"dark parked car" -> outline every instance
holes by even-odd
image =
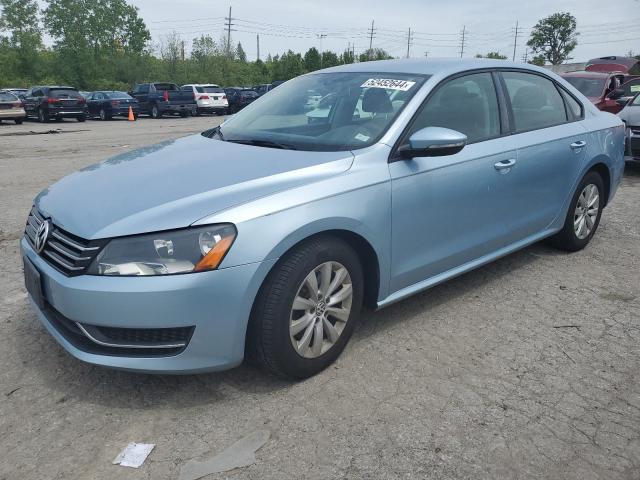
[[[266,93],[274,88],[275,88],[273,84],[261,84],[253,87],[253,90],[260,96],[264,95]]]
[[[175,83],[156,82],[150,83],[137,84],[132,91],[128,93],[139,102],[139,110],[141,114],[147,114],[154,118],[160,118],[166,114],[178,114],[183,117],[197,114],[197,105],[193,93],[181,90]]]
[[[28,90],[23,100],[24,105],[27,117],[35,117],[41,122],[47,122],[53,118],[59,122],[64,118],[75,118],[81,122],[85,122],[87,115],[87,108],[85,99],[80,94],[78,90],[72,87],[64,86],[37,86]]]
[[[128,117],[130,106],[136,119],[139,113],[139,106],[138,101],[125,92],[117,91],[97,91],[87,95],[87,101],[89,116],[94,118],[97,117],[103,120],[109,120],[115,116]]]
[[[229,112],[232,114],[236,113],[260,97],[258,93],[251,89],[235,87],[224,89],[229,103]]]
[[[561,76],[584,95],[600,110],[612,113],[617,113],[624,107],[615,100],[619,98],[615,92],[624,82],[626,77],[624,73],[618,72],[611,73],[590,71],[578,71],[562,74]]]

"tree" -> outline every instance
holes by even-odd
[[[304,56],[304,66],[307,71],[310,72],[318,70],[321,68],[321,57],[319,51],[314,47],[310,47],[307,51]]]
[[[546,62],[544,55],[536,55],[527,63],[538,66],[544,66]]]
[[[330,51],[326,51],[322,53],[322,63],[321,61],[322,68],[328,68],[330,67],[339,65],[340,63],[338,55],[334,52]]]
[[[476,58],[484,58],[491,59],[506,60],[507,56],[503,55],[498,52],[492,51],[483,56],[482,54],[476,54]]]
[[[363,62],[375,60],[382,60],[393,59],[393,57],[384,50],[379,48],[372,48],[374,49],[369,49],[359,55],[359,62]]]
[[[532,48],[534,52],[543,56],[545,60],[554,65],[558,65],[572,58],[568,55],[576,48],[577,44],[576,19],[569,13],[556,13],[539,21],[534,27],[527,45]]]
[[[7,63],[3,63],[3,69],[13,69],[16,75],[23,78],[33,76],[36,72],[38,54],[42,47],[42,37],[38,20],[38,5],[36,0],[0,0],[2,11],[0,15],[0,30],[8,31],[9,35],[4,42],[9,57]]]
[[[239,41],[236,50],[236,58],[241,62],[245,62],[247,61],[247,57],[245,52],[240,42]]]
[[[340,57],[340,64],[351,64],[355,62],[355,58],[353,52],[350,50],[345,50]]]

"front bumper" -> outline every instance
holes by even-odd
[[[21,244],[22,254],[30,260],[40,273],[42,280],[42,289],[48,307],[43,310],[29,297],[37,315],[51,335],[73,356],[88,363],[120,369],[153,373],[193,373],[228,369],[242,363],[247,323],[253,302],[261,283],[275,260],[232,267],[215,271],[160,277],[105,277],[85,275],[74,277],[67,277],[53,268],[39,256],[23,237]],[[123,349],[123,355],[99,353],[76,342],[50,313],[54,310],[71,323],[78,322],[83,325],[121,329],[154,329],[194,327],[187,346],[176,354],[164,356],[158,355],[130,354],[130,350]]]

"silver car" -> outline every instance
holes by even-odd
[[[630,101],[629,101],[625,107],[618,115],[625,124],[626,130],[626,139],[625,160],[629,161],[640,162],[640,92]]]

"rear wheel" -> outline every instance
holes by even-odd
[[[162,117],[162,113],[157,106],[158,105],[153,105],[151,110],[151,114],[152,118],[157,119],[161,118]]]
[[[363,298],[363,274],[358,256],[350,246],[335,238],[325,237],[312,240],[299,246],[282,258],[263,284],[253,309],[247,340],[248,354],[269,371],[280,376],[297,379],[307,378],[323,370],[333,362],[345,348],[360,314]]]
[[[77,117],[77,121],[81,123],[86,121],[86,116],[82,115],[82,116]]]
[[[111,119],[111,116],[106,112],[104,108],[101,108],[99,112],[99,117],[102,121],[106,121]]]
[[[17,119],[14,119],[15,124],[20,125],[22,124],[24,119],[20,118],[15,118]]]
[[[577,251],[583,249],[588,244],[598,228],[604,204],[604,184],[601,176],[597,172],[591,171],[583,178],[576,190],[568,211],[563,229],[550,239],[550,243],[556,247],[568,251]]]

